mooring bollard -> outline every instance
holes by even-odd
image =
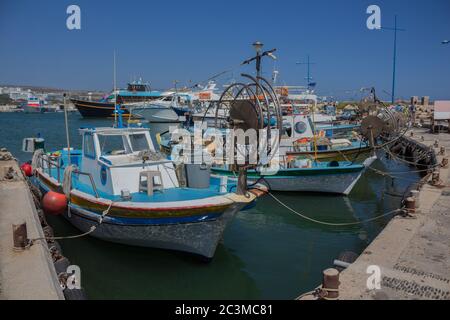
[[[448,168],[449,161],[447,157],[444,157],[442,160],[441,166],[444,168]]]
[[[439,184],[440,180],[440,174],[438,170],[432,173],[432,179],[431,184],[436,186],[437,185]]]
[[[27,234],[27,229],[26,222],[24,221],[17,224],[13,224],[12,226],[13,230],[13,249],[17,251],[22,251],[26,249],[29,243],[29,240]]]
[[[435,148],[439,148],[439,140],[435,140],[434,145]]]
[[[420,204],[419,199],[420,195],[420,191],[416,190],[412,190],[411,193],[411,197],[414,198],[415,202],[415,207],[416,209],[419,208]]]
[[[415,213],[416,206],[415,201],[416,200],[412,197],[408,197],[405,201],[405,207],[408,213]]]
[[[323,271],[323,275],[322,290],[325,294],[326,295],[322,298],[326,300],[328,299],[331,300],[337,299],[339,296],[339,287],[340,283],[339,278],[339,271],[334,268],[330,268]]]

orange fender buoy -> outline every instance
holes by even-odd
[[[33,170],[32,166],[28,163],[25,163],[20,166],[20,167],[25,176],[30,177],[33,175]]]
[[[45,213],[53,215],[60,215],[64,213],[67,208],[67,200],[65,195],[63,194],[52,191],[48,191],[44,196],[42,200],[42,206],[44,210]]]

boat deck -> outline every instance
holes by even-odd
[[[219,176],[210,176],[210,188],[203,188],[199,189],[195,188],[180,187],[174,188],[166,188],[163,190],[156,190],[152,196],[142,192],[136,192],[130,193],[133,202],[165,202],[182,201],[197,200],[226,194],[233,191],[237,185],[231,181],[227,181],[226,192],[221,192],[221,181]],[[68,162],[67,154],[62,154],[62,164],[61,168],[53,167],[49,170],[47,167],[43,170],[48,176],[49,172],[52,179],[53,178],[55,182],[62,184],[65,166],[64,164]],[[95,192],[91,184],[87,184],[79,180],[79,174],[73,173],[72,180],[73,188],[90,195],[95,196]],[[123,201],[120,195],[115,195],[97,190],[98,196],[104,199],[115,201]],[[81,160],[77,153],[76,149],[71,157],[73,163],[81,167]]]

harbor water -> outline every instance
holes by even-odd
[[[105,242],[88,236],[81,238],[60,241],[64,255],[81,268],[81,283],[90,299],[293,299],[301,293],[311,290],[321,282],[321,271],[330,266],[342,251],[362,252],[387,223],[390,217],[349,227],[333,227],[307,221],[281,206],[270,195],[258,201],[257,206],[248,211],[239,213],[228,228],[212,262],[207,264],[187,254],[147,248],[134,247]],[[417,173],[412,172],[403,179],[392,180],[369,170],[364,174],[348,197],[317,194],[277,193],[276,197],[295,210],[317,220],[336,223],[363,221],[398,208],[405,189],[420,178]],[[21,152],[22,138],[40,135],[45,141],[47,150],[55,150],[66,146],[64,115],[59,113],[35,114],[1,113],[0,118],[0,146],[8,148],[21,162],[30,160],[32,155]],[[83,120],[78,113],[71,113],[69,117],[71,141],[71,147],[79,148],[81,143],[78,127],[111,126],[111,120]],[[80,232],[61,217],[48,217],[49,223],[54,227],[55,236],[75,235]],[[405,165],[385,158],[380,153],[380,159],[373,165],[377,169],[390,172],[414,170]]]

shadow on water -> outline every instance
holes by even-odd
[[[391,217],[348,227],[335,227],[322,225],[305,220],[282,207],[267,195],[258,201],[257,206],[248,211],[239,213],[224,234],[224,241],[219,246],[212,263],[206,264],[186,254],[147,248],[134,247],[105,242],[91,237],[61,241],[64,253],[72,263],[80,266],[82,273],[82,284],[90,298],[137,299],[292,299],[302,292],[311,290],[320,283],[322,270],[331,266],[334,259],[343,251],[349,250],[359,253],[376,237]],[[369,170],[362,176],[349,197],[333,196],[317,194],[276,193],[276,197],[294,209],[309,217],[322,221],[343,223],[366,220],[399,207],[401,197],[392,195],[401,194],[412,181],[399,179],[392,180]],[[31,155],[20,151],[23,138],[34,136],[39,132],[46,140],[46,145],[49,150],[65,147],[65,136],[63,114],[1,114],[0,127],[9,129],[1,131],[0,146],[5,146],[22,161],[30,160]],[[70,127],[72,146],[80,147],[80,138],[76,129],[85,126],[111,126],[111,120],[85,120],[75,113],[70,115]],[[63,218],[49,216],[49,221],[54,228],[56,235],[71,235],[80,233]],[[383,171],[409,171],[408,167],[400,163],[386,160],[382,155],[373,167]],[[412,173],[406,176],[412,180],[419,180],[419,175]]]

